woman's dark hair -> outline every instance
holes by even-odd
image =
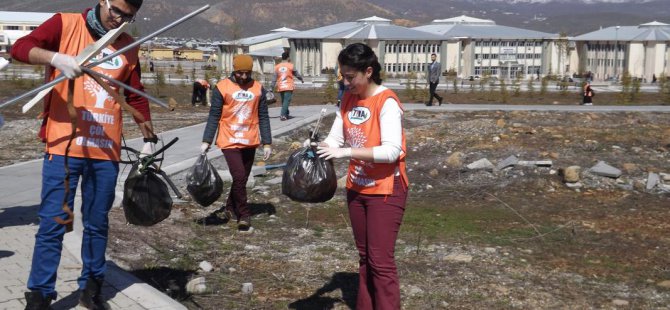
[[[371,77],[372,81],[379,85],[383,84],[380,76],[381,66],[375,53],[369,46],[361,43],[355,43],[349,45],[338,54],[338,61],[341,66],[348,66],[354,68],[359,71],[364,72],[368,67],[372,67],[373,71]]]
[[[126,3],[132,6],[136,9],[139,10],[141,7],[143,3],[143,0],[125,0]]]

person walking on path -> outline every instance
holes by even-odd
[[[294,69],[294,65],[290,62],[289,53],[284,51],[282,54],[282,62],[275,66],[275,76],[271,84],[280,94],[280,97],[282,101],[282,107],[280,115],[280,120],[284,121],[290,118],[289,113],[289,106],[292,99],[293,91],[295,87],[294,78],[299,79],[303,84],[304,82],[303,78],[298,71]]]
[[[436,55],[434,52],[431,56],[431,64],[428,65],[428,72],[427,72],[429,87],[429,99],[425,106],[432,106],[433,98],[437,99],[440,106],[442,105],[443,98],[436,93],[436,90],[438,85],[441,72],[441,66],[439,62],[436,62]]]
[[[56,298],[55,284],[62,251],[62,242],[74,203],[76,189],[81,179],[83,233],[81,255],[83,266],[78,282],[80,290],[79,304],[88,309],[103,309],[105,304],[100,293],[106,268],[105,255],[108,237],[108,214],[114,200],[120,159],[122,126],[123,122],[121,107],[108,93],[89,76],[82,76],[82,71],[75,58],[87,46],[94,43],[111,30],[119,27],[125,22],[132,22],[143,0],[100,0],[95,7],[86,9],[83,13],[57,13],[26,36],[16,41],[11,51],[12,58],[30,64],[48,65],[47,79],[52,80],[61,73],[69,79],[55,86],[45,100],[44,120],[38,135],[46,144],[42,175],[41,203],[38,213],[40,220],[35,243],[26,295],[26,309],[48,309],[52,300]],[[144,89],[141,82],[138,48],[134,48],[93,69],[140,90]],[[151,154],[158,139],[153,135],[148,100],[126,90],[125,96],[128,103],[142,114],[144,121],[136,120],[145,139],[142,154]],[[70,140],[73,130],[67,108],[69,85],[73,86],[72,104],[76,110],[76,135]],[[105,49],[103,53],[111,53],[132,43],[132,37],[123,33],[117,40]]]
[[[594,95],[594,93],[589,82],[587,80],[584,84],[583,88],[583,92],[582,97],[583,95],[583,100],[582,105],[591,105],[593,104],[592,99]]]
[[[210,88],[209,82],[203,79],[196,79],[193,84],[192,102],[192,106],[195,106],[196,103],[199,102],[204,106],[208,105],[207,97],[207,93]]]
[[[209,115],[203,136],[200,152],[204,153],[208,150],[218,129],[216,145],[221,148],[233,179],[230,191],[223,212],[223,219],[226,223],[235,217],[238,224],[238,232],[249,233],[253,231],[251,224],[251,212],[247,204],[247,194],[246,185],[254,160],[256,149],[259,145],[263,145],[263,157],[266,161],[272,153],[271,143],[272,139],[266,96],[267,92],[260,82],[256,81],[251,78],[253,63],[252,57],[246,54],[234,56],[233,67],[234,71],[231,77],[218,82],[213,91]]]
[[[319,156],[326,159],[349,159],[349,164],[346,187],[348,209],[354,237],[359,254],[359,286],[356,309],[400,309],[400,289],[397,269],[394,256],[395,244],[403,216],[408,192],[408,180],[406,172],[406,151],[405,136],[402,124],[403,107],[395,93],[382,85],[380,76],[381,66],[373,50],[367,45],[355,43],[341,51],[338,58],[347,90],[328,136],[316,149]]]

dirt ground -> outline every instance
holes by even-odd
[[[670,193],[660,188],[645,190],[647,172],[670,172],[670,115],[663,113],[612,113],[492,112],[446,113],[419,111],[405,113],[410,193],[396,249],[403,309],[670,309]],[[170,218],[150,228],[127,225],[121,207],[111,210],[109,254],[114,261],[192,309],[354,309],[357,285],[357,258],[341,185],[333,199],[323,204],[306,204],[290,201],[272,181],[282,176],[279,168],[257,177],[249,192],[255,230],[251,235],[238,234],[233,223],[223,224],[210,217],[226,199],[225,193],[213,206],[202,208],[188,199],[175,204]],[[13,135],[4,135],[13,123],[26,121],[13,112],[2,112],[10,122],[0,132],[0,164],[5,165],[29,150],[39,153],[39,143],[18,151],[17,146],[33,144],[28,130],[12,130]],[[164,128],[202,122],[207,109],[183,104],[175,112],[155,113],[156,127]],[[551,167],[521,166],[499,170],[470,170],[464,166],[485,157],[495,165],[512,154],[526,161],[551,160]],[[306,128],[275,140],[275,154],[266,164],[281,164],[306,134]],[[582,166],[581,189],[570,189],[562,182],[562,169],[574,165]],[[619,179],[596,176],[587,170],[601,160],[624,171]],[[202,276],[208,288],[203,294],[186,293],[186,282]],[[308,101],[319,93],[296,94],[296,105]],[[209,273],[198,269],[199,264],[207,260],[214,268]],[[339,178],[345,174],[346,163],[335,162]],[[253,283],[253,293],[242,293],[242,283]],[[187,193],[182,177],[174,176],[183,193]],[[215,159],[214,166],[223,167],[222,159]],[[545,103],[561,99],[557,93]],[[332,118],[321,128],[326,133]],[[38,129],[30,123],[23,128]],[[188,102],[184,95],[178,102]]]

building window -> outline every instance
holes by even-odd
[[[19,26],[11,25],[7,25],[2,28],[5,30],[21,30],[21,27]]]
[[[499,46],[499,43],[501,42],[497,41],[492,41],[491,44],[491,46],[495,47]]]

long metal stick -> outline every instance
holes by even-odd
[[[320,115],[315,125],[314,129],[312,133],[311,140],[313,140],[317,137],[321,121],[323,117],[326,114],[327,110],[328,109],[324,108],[320,111]]]
[[[97,76],[114,84],[122,88],[145,98],[169,110],[171,110],[170,106],[159,99],[158,99],[146,93],[136,89],[122,82],[112,78],[86,67],[82,67],[82,69],[85,73]]]
[[[209,9],[210,5],[205,5],[199,9],[160,29],[152,33],[113,53],[108,55],[97,61],[87,64],[86,67],[93,67],[103,63],[139,45],[164,32],[180,24],[196,15],[201,13],[206,10]],[[53,80],[34,89],[0,104],[0,109],[38,93],[43,90],[56,85],[67,78],[61,74]]]

